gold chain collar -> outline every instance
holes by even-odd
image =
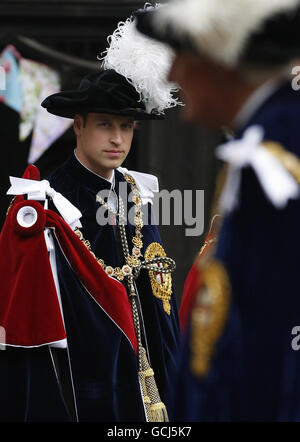
[[[154,257],[156,258],[141,261],[143,244],[141,230],[144,224],[142,218],[142,209],[141,211],[142,201],[136,183],[132,176],[125,174],[124,177],[126,181],[130,184],[132,192],[132,198],[135,208],[135,215],[134,219],[135,229],[135,235],[132,239],[132,252],[130,254],[127,242],[124,224],[121,223],[125,218],[124,208],[122,200],[119,196],[119,213],[114,213],[102,199],[101,197],[97,195],[96,199],[110,211],[119,216],[120,224],[119,224],[121,236],[122,246],[124,252],[126,263],[123,267],[113,267],[105,264],[104,260],[97,258],[95,254],[92,252],[90,242],[84,238],[82,233],[77,227],[74,231],[107,274],[114,277],[120,281],[123,281],[125,277],[134,276],[136,279],[142,268],[152,271],[158,271],[161,273],[168,273],[173,272],[176,266],[173,259],[166,257]],[[159,263],[163,264],[163,267],[157,267]]]

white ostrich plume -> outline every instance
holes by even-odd
[[[251,34],[261,29],[265,21],[277,13],[288,13],[293,11],[299,4],[299,0],[178,0],[162,6],[153,19],[153,25],[161,35],[169,31],[168,24],[179,37],[183,35],[191,38],[195,45],[202,52],[215,60],[230,66],[235,66],[238,62],[241,54]]]
[[[133,85],[143,102],[148,113],[155,112],[159,114],[163,114],[164,110],[182,104],[173,94],[178,91],[179,87],[174,83],[168,82],[167,77],[174,55],[173,51],[165,45],[153,39],[144,36],[136,30],[136,21],[133,16],[128,18],[125,22],[120,22],[116,30],[108,38],[109,46],[99,59],[102,60],[102,68],[107,69],[112,69],[125,77],[129,83]],[[153,6],[148,3],[143,8],[148,9],[160,8],[159,4]]]

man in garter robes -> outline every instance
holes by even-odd
[[[136,120],[162,119],[165,108],[177,105],[177,100],[172,97],[173,88],[159,78],[161,73],[152,74],[150,67],[146,69],[156,85],[147,95],[137,87],[139,81],[131,81],[129,70],[124,69],[125,59],[136,68],[136,63],[126,55],[121,68],[109,60],[110,49],[118,50],[119,40],[116,46],[111,43],[100,71],[83,78],[77,90],[65,91],[49,96],[41,105],[53,114],[73,119],[77,143],[71,157],[46,179],[40,182],[38,170],[30,165],[21,179],[11,177],[11,187],[8,193],[16,196],[9,209],[0,240],[2,278],[5,282],[0,301],[0,323],[2,334],[0,357],[1,394],[0,421],[168,421],[168,401],[180,338],[178,315],[171,274],[175,267],[174,261],[168,257],[153,219],[151,205],[154,193],[159,191],[156,176],[125,169],[121,167],[130,150]],[[159,81],[164,89],[165,102],[159,95]],[[134,19],[128,19],[127,26],[132,28]],[[126,28],[122,25],[125,39]]]

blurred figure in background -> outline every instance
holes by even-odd
[[[171,1],[154,12],[138,14],[138,30],[175,48],[176,56],[168,78],[181,86],[185,104],[184,117],[202,126],[231,129],[234,138],[216,149],[217,156],[225,162],[216,212],[223,218],[215,242],[196,264],[186,287],[188,300],[184,315],[186,327],[185,342],[179,374],[172,418],[181,421],[300,421],[300,355],[297,351],[297,327],[300,323],[299,274],[300,246],[300,203],[299,194],[300,172],[300,132],[299,128],[300,96],[290,76],[293,62],[300,54],[300,0],[226,0],[184,0]]]

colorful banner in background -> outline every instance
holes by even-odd
[[[5,82],[5,89],[0,90],[0,101],[20,114],[19,137],[20,141],[24,141],[32,133],[31,144],[28,159],[28,163],[34,163],[53,143],[57,139],[72,125],[72,120],[56,116],[49,113],[39,105],[45,97],[61,90],[60,76],[59,73],[50,67],[37,61],[23,58],[14,46],[8,45],[0,55],[0,64],[4,69],[6,75]]]

